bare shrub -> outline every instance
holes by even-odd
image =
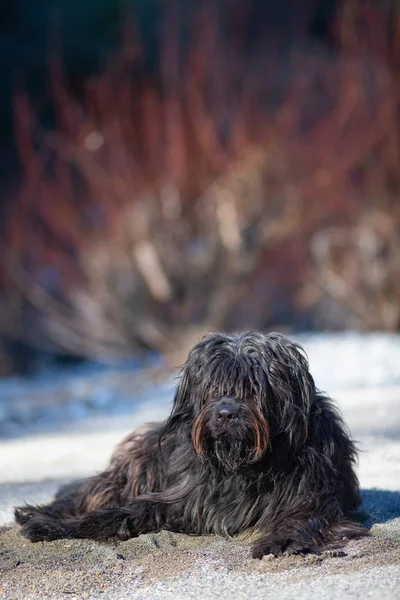
[[[27,96],[21,92],[15,99],[16,138],[25,176],[9,220],[8,266],[11,279],[40,315],[42,336],[73,352],[87,356],[107,357],[128,354],[138,348],[150,348],[172,357],[205,330],[239,326],[265,327],[276,323],[276,307],[284,298],[293,314],[310,311],[327,296],[346,307],[349,326],[392,329],[398,327],[397,284],[398,241],[389,224],[391,207],[378,209],[379,219],[361,215],[368,203],[375,209],[390,179],[398,190],[394,166],[398,164],[397,88],[389,60],[380,52],[359,53],[347,40],[354,12],[342,22],[342,54],[338,57],[293,56],[283,67],[289,71],[282,91],[275,85],[280,53],[239,61],[243,49],[220,34],[217,16],[209,4],[197,20],[199,25],[190,48],[179,45],[176,14],[167,24],[160,76],[151,80],[141,75],[138,47],[130,34],[118,56],[113,58],[101,74],[88,80],[83,98],[77,100],[70,91],[59,60],[51,59],[51,79],[57,123],[53,132],[43,131]],[[373,276],[369,260],[380,273]]]

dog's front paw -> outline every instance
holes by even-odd
[[[261,559],[266,555],[270,554],[276,557],[282,556],[284,554],[305,554],[314,553],[318,554],[320,552],[317,547],[303,541],[287,538],[282,538],[278,536],[272,536],[272,537],[261,540],[254,545],[252,553],[254,559],[255,558]]]
[[[133,527],[132,522],[132,518],[128,517],[127,516],[122,522],[118,530],[117,535],[118,539],[122,541],[126,541],[132,538],[137,537],[138,537],[138,533]]]
[[[321,550],[316,546],[310,543],[302,541],[290,540],[285,550],[286,554],[294,555],[301,554],[321,554]]]
[[[263,540],[254,545],[252,550],[252,554],[253,558],[263,559],[263,556],[271,554],[277,557],[282,555],[285,549],[283,541],[278,540],[272,539]]]
[[[32,514],[22,527],[21,534],[32,542],[47,541],[52,541],[59,539],[70,537],[66,528],[59,522],[55,519]]]

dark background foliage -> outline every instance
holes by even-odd
[[[400,325],[398,172],[399,2],[348,0],[221,1],[78,0],[0,0],[0,172],[2,224],[0,279],[0,373],[32,371],[39,357],[107,359],[151,351],[174,361],[204,330],[241,328],[398,330]]]

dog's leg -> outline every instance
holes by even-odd
[[[279,556],[285,553],[292,554],[319,553],[326,549],[340,547],[349,539],[368,535],[368,531],[360,524],[346,519],[339,507],[337,501],[333,500],[319,506],[313,503],[307,509],[305,503],[299,504],[298,509],[293,505],[289,511],[277,511],[275,515],[267,514],[260,524],[261,537],[253,547],[253,558],[260,558],[268,554]]]
[[[21,530],[22,534],[33,542],[42,541],[50,541],[65,538],[84,538],[98,540],[104,540],[114,537],[124,540],[137,536],[143,533],[158,531],[161,527],[160,509],[154,504],[143,502],[138,502],[126,507],[118,508],[108,508],[90,512],[79,516],[61,519],[44,513],[35,513],[26,521]]]
[[[47,505],[31,505],[27,504],[16,508],[14,512],[16,522],[23,526],[34,514],[39,515],[46,515],[50,517],[59,518],[63,516],[72,516],[78,514],[80,505],[82,504],[82,491],[87,484],[87,480],[70,483],[60,488],[55,497],[54,501]]]

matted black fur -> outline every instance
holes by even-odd
[[[116,537],[123,540],[163,529],[197,535],[216,534],[231,536],[249,528],[258,533],[252,556],[259,558],[266,554],[313,552],[342,545],[347,539],[367,535],[367,530],[351,519],[351,514],[360,504],[359,486],[354,470],[356,451],[342,420],[331,400],[317,390],[302,349],[281,334],[245,333],[234,337],[217,333],[207,335],[191,351],[182,370],[169,419],[143,433],[132,433],[117,447],[106,470],[93,478],[61,488],[52,504],[45,506],[26,506],[15,509],[15,518],[22,526],[22,534],[33,541],[67,538],[86,538],[101,540]]]

